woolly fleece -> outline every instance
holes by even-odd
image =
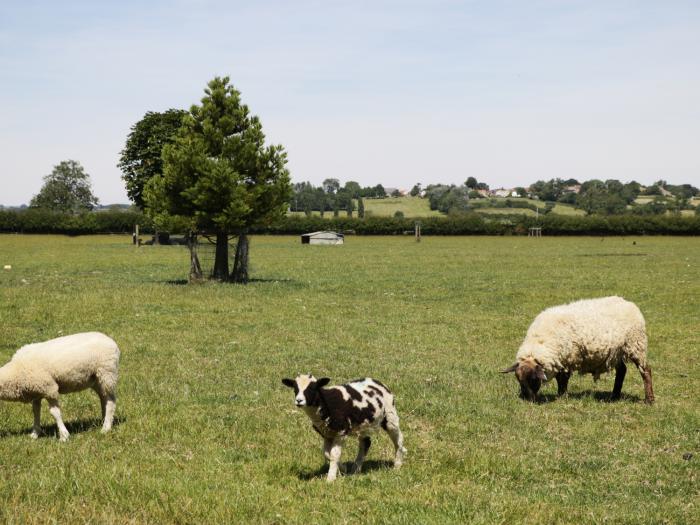
[[[120,352],[116,343],[106,335],[96,332],[75,334],[24,346],[17,351],[9,362],[0,369],[0,399],[8,401],[33,402],[35,421],[32,436],[37,437],[40,432],[39,423],[39,414],[41,398],[48,400],[50,411],[57,422],[61,440],[68,439],[68,432],[62,422],[58,402],[59,394],[69,393],[91,388],[100,396],[104,420],[103,431],[108,431],[111,427],[114,412]]]
[[[533,360],[542,366],[548,379],[553,378],[557,372],[578,371],[582,374],[591,373],[597,379],[601,374],[614,369],[621,360],[634,362],[646,369],[647,340],[644,317],[636,305],[620,297],[613,296],[579,301],[546,309],[537,316],[529,328],[525,338],[516,355],[517,362]]]

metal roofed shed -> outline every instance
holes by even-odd
[[[339,245],[344,244],[344,236],[343,234],[331,231],[320,231],[304,234],[301,237],[302,244],[334,245]]]

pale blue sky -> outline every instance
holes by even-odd
[[[128,202],[116,164],[130,127],[147,112],[188,107],[199,100],[207,80],[228,74],[253,112],[260,116],[269,140],[286,146],[293,180],[320,183],[325,177],[406,188],[417,182],[461,183],[470,175],[493,186],[514,186],[554,177],[634,179],[646,184],[662,178],[674,183],[700,184],[700,1],[547,0],[513,1],[319,1],[255,2],[193,0],[138,2],[0,0],[0,154],[2,158],[0,204],[14,205],[28,202],[54,165],[69,158],[80,161],[92,177],[94,191],[103,203]]]

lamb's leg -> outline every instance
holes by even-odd
[[[626,373],[627,368],[624,362],[620,361],[616,368],[616,374],[615,379],[614,386],[611,397],[612,400],[620,400],[622,387]]]
[[[33,414],[34,418],[32,431],[30,435],[31,438],[36,439],[41,435],[40,417],[41,405],[41,399],[36,399],[32,401]]]
[[[103,426],[101,432],[104,433],[108,432],[112,427],[113,419],[116,406],[116,397],[112,394],[107,394],[104,398],[103,407],[104,407],[103,411],[104,419]]]
[[[56,421],[57,426],[59,434],[59,440],[63,442],[67,441],[70,435],[68,431],[63,422],[59,405],[58,399],[48,399],[49,411]]]
[[[371,438],[368,436],[360,436],[359,439],[359,445],[358,454],[355,461],[353,471],[355,473],[360,473],[367,453],[371,445]]]
[[[338,471],[338,464],[341,456],[342,446],[341,441],[337,440],[333,442],[330,451],[330,465],[327,477],[327,481],[330,482],[334,481],[336,479]]]
[[[652,377],[651,368],[645,363],[643,366],[637,359],[631,359],[637,367],[642,377],[644,383],[645,395],[645,402],[648,404],[653,404],[655,400],[652,383]]]
[[[324,456],[327,461],[331,461],[331,449],[333,444],[333,440],[331,439],[324,438],[323,445],[323,450]]]
[[[571,373],[569,372],[558,372],[555,377],[557,382],[558,390],[558,395],[561,396],[567,394],[568,383]]]
[[[407,452],[403,445],[403,435],[399,427],[399,420],[398,416],[395,411],[387,411],[387,415],[382,423],[382,426],[389,435],[395,447],[395,455],[394,468],[396,469],[400,468],[403,462],[404,456]]]

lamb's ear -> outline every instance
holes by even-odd
[[[501,371],[501,373],[508,373],[515,372],[515,371],[519,366],[519,362],[516,362],[508,368]]]
[[[538,379],[542,381],[547,381],[547,378],[541,365],[537,365],[535,369],[535,374],[537,378]]]
[[[324,377],[319,379],[318,379],[316,383],[317,388],[320,388],[325,386],[330,382],[330,378],[326,377]]]
[[[285,378],[283,380],[282,378],[282,383],[286,386],[290,388],[295,388],[296,384],[296,383],[293,379]]]

